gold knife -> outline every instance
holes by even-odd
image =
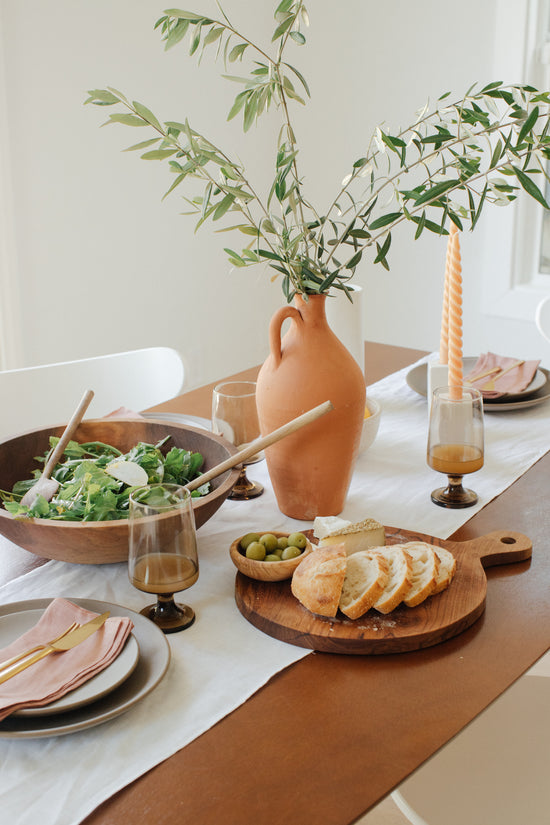
[[[107,611],[77,628],[56,642],[51,643],[44,649],[39,651],[28,659],[15,666],[0,676],[0,685],[6,681],[51,653],[58,652],[62,652],[71,649],[87,639],[101,627],[111,614]]]

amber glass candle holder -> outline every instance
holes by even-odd
[[[447,485],[431,492],[431,501],[440,506],[450,508],[463,508],[475,505],[478,500],[477,493],[462,486],[463,475],[475,472],[484,465],[484,452],[483,400],[480,391],[469,387],[440,387],[433,391],[429,423],[427,450],[427,463],[432,469],[447,474]]]

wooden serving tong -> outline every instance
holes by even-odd
[[[265,436],[258,438],[232,456],[185,485],[187,489],[192,491],[226,471],[242,463],[257,453],[304,426],[314,421],[333,409],[332,402],[328,400],[294,419]]]

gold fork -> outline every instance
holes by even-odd
[[[91,620],[79,626],[64,636],[57,642],[53,642],[17,664],[0,674],[0,685],[19,673],[52,653],[60,653],[71,649],[87,639],[103,625],[109,616],[109,611],[96,616]]]
[[[35,653],[59,641],[80,625],[76,622],[73,622],[70,626],[63,631],[60,635],[46,643],[40,644],[16,655],[11,658],[0,663],[0,672],[11,667],[18,662]]]
[[[474,383],[483,378],[494,373],[501,373],[502,368],[498,366],[492,368],[473,376],[471,376],[465,379],[464,383],[469,385]]]
[[[504,369],[496,376],[481,387],[481,391],[491,391],[495,390],[495,381],[499,380],[503,375],[525,363],[525,360],[519,360],[514,363],[508,367]]]

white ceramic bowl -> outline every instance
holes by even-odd
[[[366,404],[371,414],[364,421],[359,450],[359,454],[365,452],[373,443],[377,435],[379,427],[381,415],[381,408],[378,402],[371,398],[367,397]]]

